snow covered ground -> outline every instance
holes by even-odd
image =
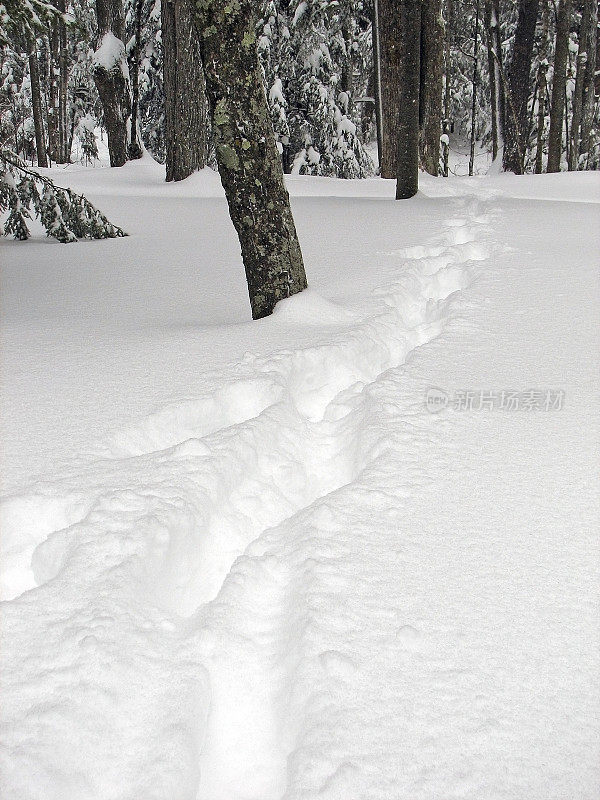
[[[600,795],[599,485],[600,301],[598,273],[600,180],[596,174],[428,179],[413,201],[394,203],[391,182],[293,178],[289,182],[311,289],[280,305],[272,318],[252,323],[237,244],[216,175],[206,171],[179,185],[164,185],[161,168],[148,159],[122,168],[53,170],[55,180],[83,191],[131,235],[121,240],[63,245],[41,238],[28,243],[1,242],[2,278],[2,650],[2,797],[8,800],[509,800],[596,800]]]

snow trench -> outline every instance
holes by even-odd
[[[301,556],[303,545],[316,519],[325,528],[332,513],[329,501],[340,490],[361,492],[360,475],[374,466],[388,445],[374,421],[386,412],[373,388],[408,359],[413,350],[439,336],[452,316],[455,302],[489,252],[478,233],[487,218],[478,206],[446,221],[432,243],[391,254],[397,265],[389,283],[376,291],[368,314],[343,309],[309,291],[279,305],[277,312],[294,320],[321,320],[326,326],[320,344],[263,358],[248,354],[211,394],[167,406],[112,436],[102,456],[82,471],[56,476],[2,502],[2,591],[5,600],[6,674],[19,675],[6,694],[2,723],[8,732],[2,758],[10,798],[191,798],[211,799],[298,797],[293,783],[301,755],[303,717],[296,698],[311,694],[300,666],[306,630],[322,623],[305,603],[304,584],[319,565]],[[335,648],[317,654],[323,672],[342,681],[355,670],[352,661]],[[320,786],[352,786],[352,765],[340,765]],[[43,658],[34,656],[39,639],[47,641]]]

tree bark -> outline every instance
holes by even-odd
[[[473,176],[474,170],[475,146],[476,123],[477,95],[479,79],[479,15],[480,13],[479,0],[475,0],[476,10],[474,26],[473,65],[471,117],[470,148],[469,171],[469,176]]]
[[[31,36],[28,39],[28,55],[32,101],[32,106],[36,146],[37,162],[39,167],[48,167],[44,130],[42,110],[40,78],[35,37]]]
[[[420,50],[421,8],[420,3],[413,0],[402,0],[397,4],[400,8],[399,33],[399,45],[396,50],[398,61],[398,95],[401,99],[397,122],[396,199],[407,199],[415,195],[418,189],[419,145],[419,106],[420,84]]]
[[[507,106],[505,114],[505,142],[503,158],[504,170],[523,174],[527,124],[527,103],[529,94],[530,76],[534,38],[540,0],[519,0],[519,10],[512,57],[507,78]]]
[[[571,0],[559,0],[553,77],[548,144],[548,156],[547,173],[560,171],[562,152],[562,140],[565,104],[566,68],[568,54],[569,28],[571,13]]]
[[[204,77],[197,36],[193,28],[192,9],[188,0],[162,0],[163,81],[165,105],[166,181],[180,181],[206,165],[207,151],[207,106]]]
[[[143,0],[135,0],[135,34],[134,47],[132,57],[133,66],[132,83],[131,126],[130,141],[128,148],[128,156],[130,160],[136,160],[142,158],[143,152],[139,135],[139,59],[141,40]]]
[[[504,118],[504,94],[501,75],[501,60],[502,56],[499,20],[499,0],[485,0],[485,21],[487,44],[489,81],[490,89],[492,136],[492,157],[495,161],[503,144]]]
[[[597,33],[598,23],[598,0],[588,0],[584,12],[589,14],[589,28],[588,51],[584,80],[583,97],[583,106],[581,128],[581,135],[580,154],[588,156],[584,168],[588,169],[591,147],[591,133],[594,117],[596,98]]]
[[[442,17],[441,0],[423,0],[421,15],[421,43],[420,66],[421,81],[420,90],[420,149],[421,165],[426,172],[436,177],[439,173],[441,124],[442,116],[443,75],[444,59],[444,26]]]
[[[378,35],[380,58],[381,144],[380,155],[380,173],[383,178],[397,178],[396,164],[398,153],[398,123],[401,107],[401,90],[402,48],[401,41],[402,18],[405,6],[409,0],[376,0],[378,8]],[[419,47],[420,31],[420,13],[418,13],[419,25],[412,33]],[[419,76],[417,73],[417,130],[418,128],[418,88]],[[413,1],[414,5],[420,7],[420,2]]]
[[[256,26],[257,4],[252,0],[197,0],[194,15],[204,69],[217,161],[232,220],[239,237],[247,280],[253,319],[271,314],[277,302],[303,290],[307,285],[302,256],[283,176],[280,156],[277,149],[263,85],[256,44]]]
[[[108,146],[111,166],[116,167],[121,166],[127,162],[128,138],[127,122],[130,114],[129,76],[125,54],[124,39],[124,22],[122,0],[96,0],[96,11],[98,26],[98,48],[94,57],[93,76],[104,111],[104,123],[108,137]]]
[[[379,0],[373,0],[372,34],[373,52],[373,78],[377,141],[379,172],[381,175],[381,170],[383,146],[383,116],[381,86],[382,82],[381,75],[381,58],[380,35],[379,10]]]
[[[62,16],[58,22],[58,59],[59,63],[58,106],[58,121],[59,163],[67,163],[70,159],[70,154],[68,148],[67,108],[68,80],[68,64],[67,35],[66,24]],[[58,0],[57,5],[60,10],[63,14],[66,10],[65,0]]]
[[[444,177],[448,177],[449,173],[449,137],[451,126],[450,122],[451,104],[451,47],[453,23],[454,0],[447,0],[447,17],[445,29],[445,56],[444,61],[445,65],[444,90],[444,111],[443,132],[446,138],[443,150],[443,173]]]

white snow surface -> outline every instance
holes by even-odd
[[[2,610],[1,760],[3,800],[318,800],[596,800],[600,796],[599,487],[599,177],[591,174],[422,179],[422,191],[411,201],[395,202],[393,182],[290,178],[289,185],[311,289],[280,304],[271,318],[251,323],[239,250],[217,176],[207,170],[176,186],[163,183],[162,169],[147,157],[120,169],[51,170],[56,181],[87,193],[129,238],[64,246],[38,235],[32,242],[2,242]],[[533,410],[448,406],[430,414],[424,399],[432,386],[448,394],[513,391],[565,392],[561,407]]]

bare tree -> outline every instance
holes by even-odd
[[[236,0],[235,4],[228,0],[201,0],[194,5],[194,21],[198,36],[206,83],[217,161],[232,220],[239,237],[248,286],[253,318],[269,316],[278,301],[303,290],[307,285],[302,256],[283,176],[280,154],[277,149],[262,81],[256,43],[257,4],[252,0]]]

